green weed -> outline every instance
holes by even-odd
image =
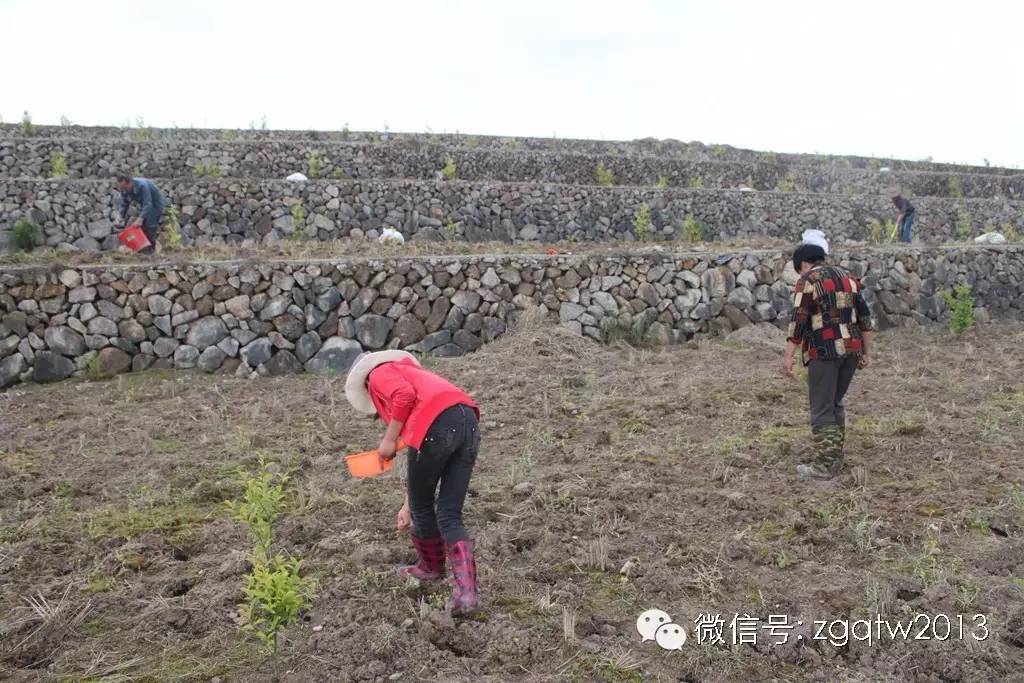
[[[223,140],[227,142],[233,142],[238,139],[238,135],[237,131],[233,130],[225,130],[222,135]]]
[[[691,243],[697,243],[703,241],[705,233],[692,214],[687,214],[682,223],[682,233],[684,238]]]
[[[958,199],[963,197],[960,178],[957,176],[950,176],[947,181],[948,192],[949,196]]]
[[[971,214],[961,205],[957,204],[956,211],[956,234],[963,239],[969,239],[974,233]]]
[[[656,187],[660,189],[666,189],[669,185],[669,178],[665,175],[660,175],[657,180]]]
[[[294,223],[294,228],[296,232],[300,231],[306,220],[306,212],[302,203],[302,201],[297,199],[292,203],[290,212]]]
[[[698,175],[697,176],[693,176],[688,179],[688,189],[700,189],[704,188],[704,182],[702,176]]]
[[[611,186],[614,182],[614,177],[612,172],[604,166],[603,162],[598,162],[594,176],[597,183],[602,186]]]
[[[212,161],[193,165],[192,169],[194,174],[198,177],[203,177],[218,178],[222,176],[222,171],[218,165]]]

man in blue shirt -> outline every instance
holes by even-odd
[[[141,226],[151,245],[139,252],[146,254],[153,253],[156,243],[156,238],[160,223],[161,217],[165,208],[165,200],[160,191],[152,181],[142,177],[133,178],[125,174],[117,174],[116,185],[120,193],[119,204],[119,223],[124,224],[127,220],[127,216],[130,205],[133,201],[139,205],[138,216],[129,226]]]
[[[900,242],[909,243],[913,240],[911,230],[916,214],[915,207],[905,198],[898,194],[891,199],[898,210],[896,225],[899,230]]]

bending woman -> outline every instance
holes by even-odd
[[[397,567],[398,574],[425,581],[441,579],[445,576],[446,553],[451,559],[454,587],[448,607],[453,613],[464,613],[475,609],[478,603],[474,546],[463,524],[463,506],[479,447],[479,408],[467,394],[447,380],[422,368],[414,356],[405,351],[390,350],[364,354],[356,359],[346,379],[346,398],[357,411],[370,415],[375,413],[388,425],[377,451],[388,460],[394,457],[399,438],[409,447],[406,499],[398,515],[399,531],[412,525],[412,541],[419,560],[416,565]]]

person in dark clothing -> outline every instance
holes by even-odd
[[[412,526],[412,542],[420,560],[416,565],[397,567],[398,574],[424,581],[444,579],[446,549],[451,561],[455,589],[447,605],[453,613],[465,613],[475,609],[478,602],[474,545],[463,523],[463,506],[480,445],[479,409],[470,396],[447,380],[422,368],[414,356],[400,349],[363,354],[354,362],[346,380],[346,397],[355,409],[366,414],[376,414],[388,425],[377,451],[384,460],[395,457],[399,436],[408,448],[406,500],[397,517],[397,529],[402,532]]]
[[[915,208],[907,199],[898,194],[891,199],[898,210],[897,223],[896,223],[901,242],[908,243],[912,242],[912,235],[911,230],[916,215]]]
[[[811,426],[817,455],[812,462],[798,465],[797,472],[802,478],[832,478],[842,467],[846,422],[844,398],[857,369],[867,367],[872,326],[870,310],[863,296],[859,281],[843,268],[825,263],[826,255],[819,245],[802,244],[794,251],[793,264],[800,277],[795,287],[792,318],[789,328],[784,370],[787,376],[794,377],[794,353],[800,347],[808,375]]]
[[[125,174],[118,174],[116,178],[116,186],[120,193],[118,206],[119,220],[119,227],[125,227],[130,206],[133,202],[139,206],[138,217],[127,227],[140,226],[151,243],[139,253],[149,254],[154,252],[161,218],[166,205],[165,200],[157,186],[150,180],[139,177],[133,178]]]

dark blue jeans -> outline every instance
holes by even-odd
[[[419,450],[410,448],[407,457],[409,506],[415,535],[420,538],[432,538],[442,534],[448,546],[462,540],[467,540],[469,536],[464,526],[462,514],[471,474],[478,454],[480,438],[478,421],[474,410],[462,404],[447,409],[434,420]]]
[[[912,241],[912,235],[911,231],[915,216],[914,212],[905,213],[900,228],[900,242],[909,243]]]

